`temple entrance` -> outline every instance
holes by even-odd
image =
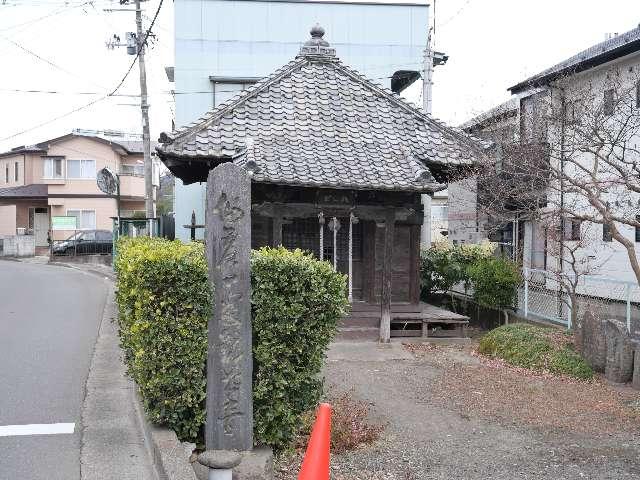
[[[282,229],[282,243],[285,248],[290,249],[298,248],[313,253],[317,257],[336,265],[336,270],[349,276],[349,217],[337,217],[335,236],[333,217],[325,221],[322,227],[322,242],[320,234],[320,223],[318,218],[306,218],[284,219]],[[352,295],[353,300],[361,300],[363,293],[362,223],[353,223],[351,227],[352,231],[351,235]],[[320,248],[322,243],[322,254],[320,256]]]

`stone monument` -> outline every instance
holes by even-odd
[[[260,480],[272,478],[270,474],[272,457],[269,449],[253,450],[252,353],[250,259],[251,243],[251,185],[249,175],[245,170],[232,163],[222,163],[209,173],[207,185],[206,234],[206,247],[209,275],[214,291],[214,308],[208,323],[207,383],[205,442],[207,451],[200,456],[199,462],[210,469],[209,478],[232,478],[221,475],[230,475],[233,468],[233,480]]]
[[[633,372],[634,352],[633,345],[627,331],[626,326],[623,322],[611,319],[606,321],[605,331],[606,335],[606,356],[605,377],[610,381],[616,383],[625,383],[632,380]]]
[[[606,335],[605,329],[606,321],[599,318],[591,312],[586,312],[576,329],[576,344],[582,355],[595,371],[600,372],[605,372],[607,354]]]

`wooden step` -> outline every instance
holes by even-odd
[[[350,340],[375,341],[379,340],[379,328],[363,327],[343,327],[345,328],[340,328],[336,338],[336,340]]]
[[[342,319],[339,324],[340,328],[347,327],[363,327],[378,328],[380,323],[380,316],[379,314],[376,316],[349,316]]]

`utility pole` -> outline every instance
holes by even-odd
[[[142,26],[142,19],[141,0],[135,0],[138,55],[138,60],[140,83],[141,111],[142,115],[143,146],[144,162],[145,196],[146,218],[155,218],[153,191],[153,172],[151,156],[149,117],[148,113],[149,109],[147,93],[147,88],[145,58],[145,46],[146,36],[143,31]]]
[[[112,49],[117,46],[126,46],[128,55],[137,55],[139,71],[140,93],[140,102],[142,118],[142,132],[144,167],[145,193],[145,204],[146,216],[148,219],[155,218],[155,207],[153,187],[153,166],[151,156],[151,148],[149,118],[149,109],[147,87],[145,56],[145,51],[147,36],[142,25],[142,15],[141,0],[135,0],[136,33],[127,33],[126,43],[120,43],[120,37],[114,34],[112,39],[107,42],[107,47]],[[108,11],[133,11],[130,9],[108,9]],[[121,0],[120,4],[126,4],[129,0]],[[150,224],[150,234],[152,234],[152,229]]]
[[[423,88],[422,92],[423,102],[423,110],[426,115],[431,116],[432,112],[432,103],[433,77],[434,67],[440,65],[444,65],[448,59],[448,56],[441,52],[434,51],[435,39],[435,30],[436,26],[435,17],[435,12],[436,0],[433,0],[433,18],[432,25],[428,26],[427,42],[423,58]],[[431,211],[432,197],[428,194],[421,194],[421,202],[423,206],[423,223],[421,227],[421,247],[428,248],[431,246],[432,236]]]
[[[432,95],[433,63],[432,36],[432,28],[429,26],[426,47],[424,54],[423,61],[423,89],[422,93],[423,101],[423,109],[424,113],[430,116],[432,112]],[[421,228],[420,244],[422,248],[430,248],[432,240],[431,209],[431,196],[428,194],[421,194],[421,202],[423,206],[423,222]]]

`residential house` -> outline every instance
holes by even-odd
[[[615,121],[617,102],[626,102],[623,95],[633,103],[632,109],[640,106],[640,26],[622,34],[613,36],[509,88],[513,96],[510,101],[462,125],[466,132],[489,139],[494,142],[496,179],[502,167],[501,159],[508,148],[539,152],[523,156],[518,163],[518,155],[510,156],[513,168],[532,171],[542,171],[541,166],[545,165],[560,169],[566,167],[557,164],[570,155],[576,172],[565,174],[567,178],[574,174],[579,178],[581,161],[585,167],[591,161],[577,149],[569,152],[568,144],[574,137],[571,128],[587,110],[601,117],[604,126],[609,121]],[[522,190],[510,189],[519,192],[519,199],[509,198],[505,205],[511,202],[512,218],[500,225],[496,237],[489,219],[481,217],[476,201],[482,203],[482,186],[467,188],[456,194],[450,187],[451,205],[456,204],[461,196],[476,196],[471,202],[478,218],[479,238],[493,238],[508,246],[512,256],[526,267],[542,269],[563,267],[558,255],[548,249],[549,227],[536,219],[553,208],[563,205],[562,211],[575,210],[586,212],[592,207],[565,186],[549,183],[545,186],[539,183],[527,196]],[[581,258],[588,259],[589,273],[634,282],[636,278],[631,268],[626,250],[620,243],[613,241],[607,225],[571,219],[564,216],[552,227],[558,231],[557,237],[568,246],[584,241],[585,246],[581,250]],[[622,209],[638,209],[640,195],[626,190],[623,200],[612,191],[611,204]],[[639,253],[640,229],[619,223],[618,228],[626,238],[634,242]],[[640,132],[634,131],[627,140],[628,155],[637,155],[636,145],[640,143]],[[502,177],[502,181],[512,181],[515,176],[513,170]],[[507,195],[510,183],[502,183],[502,191]],[[450,237],[455,238],[454,229],[450,226]],[[629,164],[633,164],[633,157],[627,157]]]
[[[256,82],[289,60],[298,50],[310,27],[319,22],[323,25],[333,46],[339,49],[344,60],[372,80],[399,93],[419,78],[427,39],[429,7],[426,2],[405,1],[399,4],[384,0],[363,2],[346,1],[266,0],[175,0],[175,67],[169,76],[175,80],[176,124],[183,125],[195,121],[205,113]],[[198,223],[204,222],[205,187],[198,183],[187,185],[177,179],[175,189],[175,205],[176,237],[189,240],[189,231],[180,226],[190,223],[193,210]],[[197,234],[200,238],[204,232],[198,230]]]
[[[96,173],[106,166],[120,177],[121,217],[145,216],[145,195],[142,142],[135,136],[128,136],[115,132],[76,130],[71,133],[30,146],[21,146],[0,154],[0,236],[13,236],[17,233],[34,235],[36,247],[46,247],[49,239],[65,239],[75,231],[60,231],[50,232],[51,216],[75,216],[78,230],[100,229],[113,230],[113,217],[118,216],[116,199],[100,191],[96,183]]]

